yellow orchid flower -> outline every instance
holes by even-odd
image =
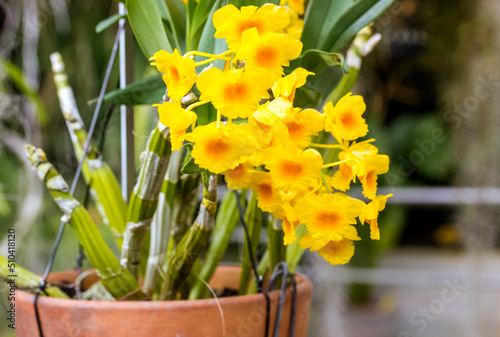
[[[365,136],[368,132],[368,127],[365,120],[362,116],[366,109],[362,96],[357,95],[351,96],[352,93],[348,93],[338,101],[334,107],[332,102],[328,102],[324,107],[324,111],[327,116],[325,127],[325,131],[332,133],[339,143],[343,143],[338,139],[353,140]]]
[[[385,209],[386,203],[388,198],[392,196],[392,194],[387,195],[380,195],[376,197],[371,202],[364,206],[363,212],[359,218],[362,224],[365,222],[370,225],[370,238],[373,240],[380,240],[380,231],[378,225],[378,216],[381,211]]]
[[[296,203],[295,208],[299,216],[300,222],[306,225],[307,229],[314,239],[333,241],[337,241],[341,240],[348,235],[352,238],[358,235],[353,232],[352,225],[357,223],[356,218],[363,212],[363,202],[356,199],[345,197],[335,194],[329,194],[315,195],[313,194],[300,199]]]
[[[235,189],[249,189],[252,182],[253,174],[250,170],[249,172],[250,166],[248,163],[241,163],[233,169],[230,169],[224,172],[224,177],[227,184],[228,188]]]
[[[224,72],[217,68],[210,68],[199,75],[197,83],[197,87],[201,93],[200,100],[211,101],[215,108],[223,115],[231,119],[240,117],[246,118],[256,110],[261,99],[270,97],[267,91],[272,85],[273,81],[272,77],[265,70],[245,71],[243,69],[231,70]]]
[[[169,97],[175,102],[180,102],[183,97],[188,93],[196,81],[197,77],[195,69],[195,61],[191,59],[182,57],[176,48],[172,54],[162,50],[155,53],[149,60],[155,60],[151,64],[157,67],[160,72],[165,73],[162,77],[167,87]]]
[[[380,175],[388,172],[389,168],[389,157],[386,155],[377,155],[368,159],[364,164],[358,173],[358,176],[362,184],[363,190],[363,194],[366,198],[370,199],[374,199],[376,195],[377,189],[377,183],[378,175]]]
[[[195,124],[197,117],[195,113],[191,111],[187,111],[176,104],[169,102],[165,102],[165,103],[158,105],[157,104],[159,113],[160,123],[169,128],[169,132],[171,140],[172,151],[180,150],[185,133],[190,126]]]
[[[290,16],[286,9],[272,4],[266,4],[259,8],[255,6],[243,6],[240,10],[230,3],[216,11],[213,16],[213,24],[216,29],[215,38],[225,38],[230,50],[236,52],[240,49],[242,38],[242,34],[247,30],[251,28],[255,28],[259,35],[270,33],[283,33],[283,29],[289,25],[290,20]]]
[[[307,76],[315,74],[310,72],[303,68],[300,67],[295,69],[292,73],[284,77],[279,79],[274,85],[272,89],[274,97],[281,97],[292,103],[295,96],[296,88],[303,86],[306,82]]]
[[[266,167],[270,172],[273,183],[277,189],[286,191],[299,192],[306,190],[309,186],[314,185],[320,178],[320,172],[323,162],[321,155],[316,150],[310,149],[302,151],[291,143],[285,146],[277,146],[271,149],[267,155],[266,161]]]
[[[210,124],[196,127],[192,132],[186,135],[187,140],[195,143],[191,154],[196,164],[212,172],[217,174],[234,168],[244,161],[244,157],[252,154],[258,148],[258,144],[256,140],[253,136],[248,124],[238,125],[230,123],[218,127],[216,121]]]
[[[310,144],[312,135],[317,135],[320,131],[324,130],[324,126],[325,120],[324,115],[313,109],[305,109],[291,114],[291,118],[283,122],[287,126],[290,141],[299,148],[302,149],[306,148]]]
[[[305,13],[305,0],[281,0],[280,2],[280,6],[288,5],[290,8],[292,10],[297,13],[297,14],[302,15]]]
[[[254,174],[253,179],[251,186],[252,190],[256,194],[259,208],[266,212],[269,212],[279,218],[283,218],[282,207],[283,202],[279,192],[274,186],[269,172],[259,172]]]
[[[241,60],[245,60],[245,67],[248,71],[253,68],[259,68],[269,70],[274,76],[274,80],[278,79],[283,74],[283,66],[289,66],[289,60],[297,58],[300,54],[302,50],[302,42],[288,35],[271,33],[260,35],[256,28],[252,28],[245,31],[242,35],[242,46],[236,54],[234,59]]]
[[[285,33],[294,37],[295,38],[300,40],[303,32],[304,24],[304,20],[298,16],[300,15],[295,11],[291,9],[289,9],[290,19],[290,23],[285,29]]]
[[[308,232],[301,237],[299,244],[302,249],[306,249],[309,248],[312,252],[317,251],[320,256],[321,256],[332,265],[337,265],[344,264],[348,263],[354,254],[354,246],[352,240],[347,239],[343,239],[338,241],[330,241],[320,240],[314,239]]]

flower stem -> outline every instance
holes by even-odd
[[[310,143],[310,146],[315,147],[321,148],[334,149],[339,149],[346,150],[346,147],[342,145],[336,144],[326,144]]]
[[[339,161],[328,164],[322,166],[322,169],[328,168],[340,165],[341,164],[351,161],[357,161],[354,159],[347,159],[345,160]]]

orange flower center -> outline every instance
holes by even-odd
[[[241,100],[245,100],[246,97],[248,92],[248,86],[244,83],[234,83],[231,85],[226,86],[225,91],[226,100],[230,101],[236,99]]]
[[[169,74],[171,78],[177,82],[181,81],[180,80],[180,76],[176,67],[177,66],[169,66]]]
[[[292,161],[283,161],[280,168],[283,175],[284,176],[291,180],[293,180],[300,176],[304,169],[303,165],[299,163]]]
[[[261,27],[261,23],[257,21],[243,21],[245,22],[241,22],[237,30],[238,30],[238,35],[240,35],[241,36],[244,31],[251,28],[256,28],[258,29],[260,35],[262,29]]]
[[[340,240],[342,241],[331,241],[322,249],[324,249],[331,255],[336,255],[341,254],[342,250],[345,248],[345,244],[344,241]]]
[[[375,170],[373,169],[366,174],[366,186],[368,190],[372,190],[376,189],[376,183],[377,175]]]
[[[205,146],[205,151],[207,155],[215,159],[219,159],[223,157],[229,149],[230,145],[228,142],[220,138],[216,139],[213,139],[208,141]]]
[[[259,193],[260,198],[261,196],[262,201],[267,202],[271,200],[273,195],[273,191],[272,187],[269,184],[265,183],[261,183],[263,184],[258,184],[257,186]]]
[[[340,119],[343,125],[349,128],[355,128],[358,123],[357,124],[357,119],[355,115],[351,110],[347,110],[341,114]]]
[[[270,46],[261,46],[257,51],[256,56],[256,60],[259,65],[264,68],[268,67],[272,68],[276,62],[276,61],[278,57],[278,53],[276,49]]]
[[[304,131],[304,127],[301,122],[295,121],[291,121],[293,122],[286,123],[287,129],[288,127],[289,134],[291,137],[292,138],[300,138],[302,135]]]
[[[337,212],[329,211],[324,211],[317,214],[316,219],[318,224],[325,229],[330,229],[338,227],[341,223],[342,219],[341,215]]]

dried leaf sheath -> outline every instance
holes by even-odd
[[[128,209],[127,222],[127,226],[125,230],[121,256],[121,264],[125,267],[136,277],[138,276],[138,268],[141,258],[142,249],[146,235],[150,228],[151,222],[157,207],[159,195],[168,165],[171,152],[171,146],[170,142],[167,138],[168,134],[168,129],[164,129],[165,135],[156,127],[149,138],[146,151],[143,155],[143,163],[140,171],[138,180],[132,193]]]
[[[150,294],[154,291],[158,278],[159,274],[164,262],[169,242],[172,222],[175,215],[173,207],[177,189],[177,185],[179,178],[180,169],[181,151],[174,151],[171,156],[166,175],[159,195],[158,206],[152,221],[150,241],[150,247],[143,287],[145,293]]]
[[[214,226],[214,221],[217,205],[217,176],[215,175],[210,177],[208,189],[204,189],[204,197],[198,215],[190,229],[177,246],[168,263],[165,281],[163,285],[160,300],[168,300],[175,299],[179,290],[180,290],[187,278],[195,262],[198,258],[205,250],[208,245]]]

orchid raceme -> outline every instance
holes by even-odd
[[[115,233],[121,249],[119,260],[105,244],[94,226],[82,226],[90,220],[76,216],[86,210],[68,192],[59,179],[46,180],[48,162],[34,164],[77,234],[102,283],[115,299],[179,299],[204,297],[209,280],[223,256],[239,218],[238,201],[247,208],[243,218],[252,223],[250,234],[252,242],[244,251],[256,251],[263,226],[267,223],[269,249],[260,263],[270,272],[281,260],[297,264],[304,248],[316,252],[331,264],[346,264],[353,256],[360,226],[367,222],[373,240],[379,240],[384,228],[379,216],[391,195],[377,195],[380,176],[389,171],[389,157],[379,152],[369,134],[363,97],[350,92],[354,81],[344,81],[348,74],[323,70],[344,67],[342,54],[329,52],[343,49],[356,33],[351,27],[370,24],[382,10],[375,6],[363,13],[364,6],[348,7],[332,27],[339,29],[337,41],[324,41],[330,22],[310,22],[316,17],[314,1],[282,0],[279,5],[236,6],[240,1],[221,7],[222,1],[185,1],[186,7],[181,3],[131,0],[125,2],[130,23],[139,45],[151,63],[161,74],[162,80],[144,81],[138,95],[131,95],[139,82],[120,91],[120,98],[139,104],[154,104],[158,119],[141,158],[141,167],[127,206],[116,182],[101,179],[90,181],[96,204],[108,218],[115,211],[123,215],[115,219],[112,228],[124,229]],[[72,96],[62,89],[58,95],[73,138],[77,158],[84,157],[82,147],[87,138],[83,122],[70,113],[75,104]],[[88,170],[97,170],[104,164],[91,144],[82,167],[86,179]],[[240,291],[246,292],[250,273],[249,253],[245,253],[243,263],[245,274]],[[354,183],[361,187],[365,198],[361,200],[348,196]],[[222,198],[216,194],[223,178],[232,193]],[[58,87],[67,88],[66,79],[60,71],[56,71]],[[315,43],[311,32],[322,32]],[[356,16],[356,25],[344,26]],[[200,204],[198,197],[202,187],[204,193]],[[53,184],[64,187],[57,192]],[[116,211],[110,205],[123,206]],[[106,95],[111,101],[118,96]]]
[[[158,69],[164,73],[171,101],[158,106],[161,123],[170,129],[173,150],[180,149],[184,140],[193,143],[191,155],[196,165],[215,174],[223,174],[228,187],[232,189],[251,189],[256,196],[258,207],[282,221],[284,244],[288,246],[297,240],[296,227],[302,223],[307,229],[307,235],[302,238],[301,245],[317,252],[331,263],[347,263],[355,250],[352,241],[359,240],[356,228],[358,221],[371,223],[372,238],[379,238],[377,216],[388,197],[376,196],[378,175],[388,172],[389,157],[379,154],[373,139],[358,141],[368,134],[368,127],[363,116],[366,106],[361,96],[349,93],[336,102],[328,102],[322,111],[301,108],[294,106],[297,89],[305,85],[309,76],[316,75],[301,66],[284,73],[284,68],[302,53],[302,42],[286,33],[292,15],[303,14],[305,1],[287,1],[288,8],[267,4],[261,7],[247,6],[240,9],[231,4],[215,11],[213,22],[216,29],[215,38],[225,38],[228,50],[218,55],[195,51],[189,52],[183,57],[176,53],[158,52],[153,58]],[[207,125],[196,125],[196,106],[209,103],[217,113],[217,118]],[[362,184],[364,197],[374,200],[368,204],[341,193],[347,191],[356,181]],[[190,91],[194,81],[199,95],[199,102],[186,109],[179,100]],[[327,162],[316,148],[338,149],[338,161]],[[330,133],[338,144],[317,144],[310,141],[321,133]],[[194,67],[222,59],[226,65],[221,69],[209,66],[196,75]],[[202,56],[209,59],[196,63],[191,60],[191,56]],[[179,82],[179,93],[168,87]]]

